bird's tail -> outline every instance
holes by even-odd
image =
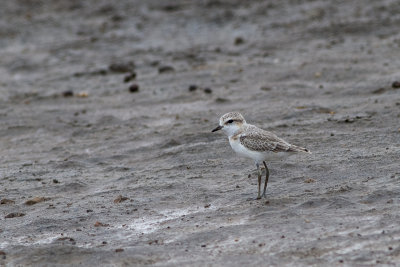
[[[291,152],[303,152],[307,153],[312,154],[312,152],[305,148],[294,145],[290,145],[290,147],[288,151]]]

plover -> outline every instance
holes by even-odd
[[[266,175],[262,197],[265,197],[269,174],[269,170],[265,161],[270,153],[271,152],[300,152],[311,153],[308,149],[290,144],[273,133],[269,132],[247,123],[242,115],[238,112],[229,112],[220,117],[219,126],[211,131],[214,132],[222,129],[228,136],[230,145],[235,152],[240,155],[254,160],[258,171],[258,194],[257,199],[261,198],[260,192],[261,186],[261,176],[262,174],[260,166],[261,162],[265,167]]]

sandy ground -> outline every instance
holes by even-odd
[[[400,89],[391,87],[393,82],[400,79],[400,4],[397,0],[375,1],[227,1],[62,1],[19,0],[0,2],[0,265],[110,265],[201,266],[210,265],[243,266],[376,265],[400,265]],[[313,155],[296,155],[268,163],[271,174],[266,199],[256,201],[257,181],[255,167],[251,161],[235,156],[224,134],[210,132],[217,124],[220,115],[233,110],[242,112],[249,122],[274,132],[292,143],[306,147],[313,151]]]

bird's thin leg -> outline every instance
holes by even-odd
[[[265,180],[263,193],[262,196],[265,197],[266,197],[266,190],[269,177],[269,170],[265,162],[266,161],[263,161],[264,167],[265,165],[266,176]]]
[[[261,193],[260,195],[261,185],[261,175],[262,175],[260,167],[258,162],[256,163],[258,174],[258,194],[257,199],[261,199]]]

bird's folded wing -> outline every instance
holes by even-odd
[[[241,144],[251,150],[261,152],[265,152],[269,151],[276,152],[284,152],[290,150],[291,145],[282,139],[278,137],[274,134],[266,131],[261,131],[259,132],[251,132],[241,135],[240,140]]]

